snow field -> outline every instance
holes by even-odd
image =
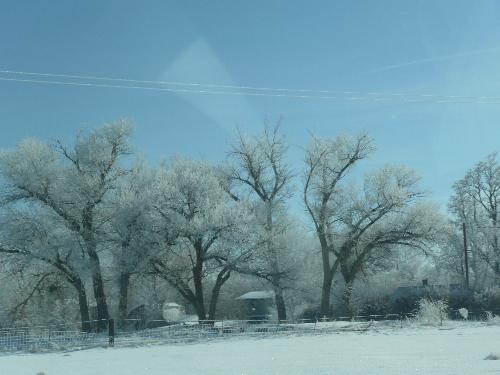
[[[490,353],[500,353],[500,327],[475,324],[464,324],[440,328],[432,327],[409,327],[398,329],[369,330],[365,332],[347,332],[310,336],[296,336],[259,338],[240,338],[192,344],[135,347],[131,348],[97,349],[58,353],[38,354],[21,354],[0,356],[0,375],[35,375],[39,372],[49,375],[105,375],[109,374],[128,375],[240,374],[251,375],[282,374],[333,375],[408,374],[426,374],[433,375],[458,374],[463,375],[500,374],[500,360],[484,360]]]

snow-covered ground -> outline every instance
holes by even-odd
[[[500,353],[500,327],[475,323],[450,325],[442,328],[417,327],[370,329],[364,332],[347,332],[312,335],[258,338],[236,338],[191,344],[149,346],[106,349],[102,348],[78,351],[40,354],[17,354],[0,356],[0,375],[35,375],[39,372],[49,375],[115,375],[252,374],[260,375],[269,374],[358,374],[362,375],[377,374],[389,375],[394,374],[458,374],[463,375],[500,374],[500,360],[484,360],[491,353]]]

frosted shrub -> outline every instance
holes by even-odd
[[[464,308],[460,308],[458,311],[461,317],[465,320],[469,319],[468,318],[468,309]]]
[[[474,292],[474,300],[481,308],[486,310],[493,309],[497,309],[500,305],[500,287],[496,286],[490,286],[478,292]]]
[[[486,311],[486,320],[487,324],[494,325],[500,324],[500,317],[496,315],[489,311]]]
[[[419,300],[418,305],[418,309],[416,315],[416,321],[419,323],[429,325],[442,325],[444,321],[448,320],[448,303],[444,300],[432,300],[425,298]]]

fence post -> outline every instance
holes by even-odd
[[[108,322],[108,328],[109,346],[112,347],[114,346],[115,333],[114,320],[114,319],[109,319]]]

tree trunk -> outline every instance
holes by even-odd
[[[198,298],[200,297],[196,296],[196,301],[194,305],[199,321],[203,321],[206,320],[206,313],[204,305],[203,298]]]
[[[350,303],[351,301],[353,286],[353,282],[349,280],[350,281],[346,281],[345,289],[342,298],[344,306],[348,315],[348,316],[352,317],[353,315],[353,310]]]
[[[216,308],[221,288],[225,282],[229,279],[230,275],[230,270],[224,269],[218,274],[217,279],[212,291],[210,302],[208,319],[211,321],[215,320]]]
[[[85,207],[82,214],[82,237],[85,242],[86,251],[89,258],[90,267],[92,279],[93,289],[97,309],[98,331],[106,330],[109,317],[108,308],[104,289],[104,285],[99,257],[96,248],[96,244],[94,236],[93,213],[94,205],[90,204]]]
[[[333,279],[333,271],[329,269],[324,269],[323,276],[322,293],[320,309],[320,313],[321,317],[327,317],[331,315],[331,304],[330,300],[331,296],[331,290]]]
[[[91,332],[91,326],[89,308],[88,301],[86,293],[85,284],[79,276],[71,267],[66,264],[63,264],[59,258],[56,262],[51,262],[51,264],[64,274],[69,283],[76,289],[78,296],[79,307],[81,323],[81,327],[83,332]]]
[[[98,331],[106,330],[109,317],[108,307],[104,289],[104,284],[102,276],[100,263],[99,258],[97,254],[94,250],[88,251],[90,266],[91,264],[92,278],[93,290],[97,309]]]
[[[119,313],[119,318],[120,320],[118,326],[123,327],[127,318],[128,306],[128,292],[130,281],[131,274],[127,272],[120,274],[119,283],[119,307],[118,305]]]
[[[345,283],[345,289],[342,298],[343,304],[347,314],[352,317],[353,315],[353,311],[350,303],[355,279],[360,269],[361,259],[357,258],[353,265],[347,265],[347,257],[344,258],[341,258],[340,265],[340,270]]]
[[[286,307],[283,295],[283,290],[279,285],[275,285],[274,287],[275,297],[275,302],[277,311],[277,315],[278,321],[285,321],[287,318]]]
[[[206,320],[206,313],[204,304],[203,287],[203,265],[201,257],[197,257],[196,265],[193,268],[193,279],[195,291],[195,309],[199,320]]]
[[[286,320],[287,316],[286,307],[283,296],[283,290],[281,286],[280,268],[278,258],[273,240],[273,233],[274,229],[272,211],[273,202],[270,200],[266,202],[266,216],[267,246],[267,250],[269,254],[272,277],[272,283],[275,295],[275,302],[277,311],[278,321]]]
[[[88,301],[84,284],[79,278],[75,280],[74,277],[72,283],[77,291],[78,295],[79,306],[81,321],[82,332],[91,332],[91,326],[89,310]]]

